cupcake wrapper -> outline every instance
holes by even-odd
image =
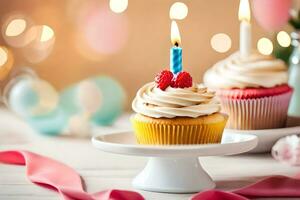
[[[198,144],[217,143],[221,142],[223,130],[226,124],[226,120],[219,122],[210,124],[188,125],[161,124],[150,123],[138,121],[133,119],[132,121],[135,132],[136,137],[139,144],[158,144],[162,145],[173,144]]]
[[[246,130],[261,129],[279,128],[285,126],[287,117],[287,113],[290,99],[292,94],[292,91],[279,95],[268,97],[252,99],[233,99],[224,97],[220,97],[223,111],[229,115],[229,119],[227,123],[227,128]]]

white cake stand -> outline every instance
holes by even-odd
[[[146,166],[133,180],[133,186],[138,189],[157,192],[180,193],[192,193],[207,189],[211,189],[215,187],[215,184],[210,177],[204,170],[199,162],[198,157],[203,156],[212,156],[231,155],[246,152],[254,148],[257,144],[257,137],[253,135],[243,134],[234,134],[230,133],[224,134],[223,139],[221,144],[193,145],[171,145],[167,146],[141,145],[136,144],[133,132],[124,132],[122,133],[116,133],[97,136],[92,138],[92,142],[95,147],[107,152],[129,155],[150,157],[150,158]]]

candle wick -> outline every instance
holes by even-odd
[[[178,47],[179,45],[179,43],[177,42],[175,42],[175,46]]]

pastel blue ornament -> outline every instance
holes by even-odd
[[[118,82],[106,76],[99,76],[82,81],[64,90],[59,96],[54,88],[47,82],[38,78],[34,77],[18,78],[18,80],[13,82],[6,93],[6,103],[11,109],[26,120],[32,128],[43,134],[50,135],[57,135],[67,130],[78,136],[88,136],[89,132],[89,121],[101,125],[111,125],[122,112],[124,107],[125,95],[124,91]]]
[[[25,79],[20,81],[12,87],[9,93],[8,99],[8,103],[11,109],[17,113],[22,116],[26,116],[30,115],[30,110],[37,104],[38,100],[38,98],[36,92],[32,89],[31,84],[31,80],[27,79]]]
[[[58,101],[58,95],[55,89],[47,82],[43,80],[37,79],[28,78],[24,78],[17,81],[10,89],[7,95],[7,102],[11,109],[20,115],[25,117],[34,116],[41,116],[48,113],[52,111],[57,107]]]
[[[11,85],[5,96],[7,104],[13,111],[25,119],[32,127],[34,129],[41,133],[49,135],[56,135],[62,132],[67,123],[68,119],[67,113],[66,113],[60,108],[59,104],[59,97],[55,89],[47,82],[43,80],[37,78],[29,77],[21,77]]]
[[[51,136],[55,136],[61,134],[67,126],[68,122],[68,120],[70,116],[65,113],[64,110],[58,107],[53,111],[47,114],[42,116],[30,117],[25,118],[25,119],[33,129],[43,134]]]
[[[74,115],[78,113],[85,113],[90,114],[90,120],[94,123],[98,125],[111,125],[122,112],[124,108],[125,97],[125,93],[121,85],[115,80],[107,76],[100,76],[88,79],[87,79],[64,90],[61,94],[61,104],[64,110],[70,115]]]

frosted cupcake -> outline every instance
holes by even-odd
[[[175,76],[169,70],[164,70],[156,77],[155,82],[148,83],[138,90],[137,94],[132,103],[132,107],[136,114],[131,119],[135,132],[138,143],[143,144],[196,144],[217,143],[221,142],[222,135],[227,119],[227,115],[220,113],[220,103],[216,100],[214,92],[208,91],[206,87],[192,82],[192,77],[186,72],[181,72]]]
[[[265,56],[256,52],[245,58],[241,58],[238,52],[224,60],[219,62],[206,72],[204,76],[204,82],[207,87],[217,91],[217,96],[221,99],[222,110],[230,116],[227,125],[228,128],[248,130],[251,129],[266,129],[284,127],[286,122],[288,107],[292,92],[292,88],[287,85],[288,77],[287,68],[282,60],[276,59],[271,56]]]

